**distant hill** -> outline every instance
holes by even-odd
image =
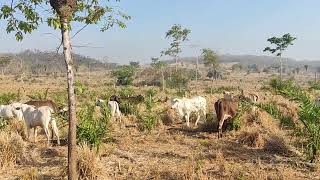
[[[256,64],[257,65],[261,67],[279,66],[279,61],[277,57],[269,56],[265,56],[245,55],[219,55],[218,58],[218,62],[221,63],[237,63],[242,65],[243,66],[247,66]],[[294,68],[299,67],[303,69],[304,65],[308,65],[310,70],[315,70],[319,68],[320,66],[320,60],[318,61],[310,61],[308,60],[298,61],[294,59],[288,58],[283,58],[283,63],[290,68]],[[184,57],[180,59],[181,62],[186,63],[196,64],[196,57]],[[169,60],[166,62],[170,63],[174,63],[175,61],[173,60]],[[202,64],[203,62],[201,58],[199,58],[199,63]]]
[[[65,65],[64,58],[63,54],[58,54],[55,52],[46,52],[35,50],[28,50],[20,53],[14,54],[6,54],[2,53],[0,56],[9,56],[11,60],[6,70],[7,73],[19,73],[22,69],[24,73],[25,72],[31,72],[35,74],[39,73],[43,73],[64,72],[65,70]],[[91,71],[111,69],[115,68],[118,65],[114,63],[104,63],[93,58],[84,56],[77,54],[72,54],[75,61],[75,66],[77,71],[86,70],[90,69]]]

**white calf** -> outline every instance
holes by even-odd
[[[30,105],[18,103],[14,103],[13,106],[18,110],[22,111],[25,122],[27,129],[27,134],[28,140],[30,137],[30,131],[32,127],[34,130],[34,140],[36,143],[37,130],[37,126],[39,126],[43,128],[45,132],[47,139],[49,145],[50,143],[49,134],[49,130],[48,128],[50,121],[52,126],[53,132],[57,138],[57,143],[60,144],[60,142],[58,130],[55,119],[51,116],[53,111],[50,107],[46,106],[40,107],[36,109],[35,107]]]
[[[198,96],[191,99],[186,98],[178,99],[176,98],[172,100],[172,104],[171,108],[177,110],[180,116],[185,117],[188,128],[190,126],[189,122],[191,112],[195,112],[197,116],[197,119],[195,123],[196,127],[197,125],[197,124],[200,119],[200,112],[201,110],[204,116],[206,115],[206,99],[202,97]]]
[[[121,111],[120,113],[119,105],[117,101],[109,101],[108,104],[108,106],[110,110],[112,118],[116,117],[114,118],[119,119],[120,124],[121,122]],[[103,103],[107,102],[106,101],[101,99],[98,99],[96,103],[97,106],[101,107]]]

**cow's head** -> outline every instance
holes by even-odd
[[[232,100],[233,98],[233,93],[228,91],[224,91],[223,93],[224,97],[224,99],[228,100]]]
[[[105,104],[105,100],[99,99],[97,99],[96,102],[96,106],[101,106],[104,102]]]
[[[171,105],[171,109],[176,109],[177,108],[179,103],[179,99],[175,98],[173,100],[172,98]]]

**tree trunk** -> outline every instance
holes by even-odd
[[[164,73],[164,69],[161,70],[162,78],[162,91],[166,90],[165,89],[165,84]]]
[[[63,51],[66,64],[67,71],[68,93],[69,118],[68,140],[68,179],[71,180],[77,180],[77,155],[76,134],[76,122],[77,124],[76,115],[76,101],[74,83],[75,81],[74,76],[73,61],[71,53],[71,47],[69,33],[69,29],[68,22],[65,18],[61,23],[62,26],[61,31],[62,35]]]
[[[198,57],[197,55],[196,64],[196,91],[198,94]]]
[[[178,60],[176,56],[175,57],[175,72],[177,72],[178,66]]]
[[[282,80],[283,76],[283,68],[282,70],[283,66],[282,59],[280,55],[280,80]]]

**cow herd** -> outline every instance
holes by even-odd
[[[54,134],[57,138],[57,143],[60,144],[58,128],[53,114],[68,110],[65,108],[58,108],[54,102],[50,100],[34,100],[23,103],[14,103],[7,105],[0,105],[0,118],[6,119],[15,118],[21,121],[24,121],[27,129],[27,137],[30,138],[30,130],[34,129],[34,141],[36,141],[37,131],[37,127],[39,126],[44,130],[48,144],[50,144],[49,125],[51,122],[52,130],[52,140]],[[232,93],[224,91],[222,98],[214,103],[214,107],[218,122],[218,138],[222,138],[222,128],[225,120],[236,117],[239,99],[244,99],[253,103],[258,102],[258,96],[254,94],[245,95],[242,90],[241,96],[234,97]],[[175,98],[171,100],[171,108],[178,112],[181,118],[184,118],[188,127],[190,126],[190,117],[193,112],[197,118],[195,124],[197,126],[202,114],[206,118],[207,102],[205,98],[200,96],[197,96],[193,98]],[[113,94],[108,100],[98,99],[96,101],[96,105],[101,107],[105,105],[110,109],[111,117],[117,119],[121,124],[121,114],[119,106],[122,100],[130,100],[130,102],[135,102],[137,103],[145,101],[142,95],[120,98]]]

